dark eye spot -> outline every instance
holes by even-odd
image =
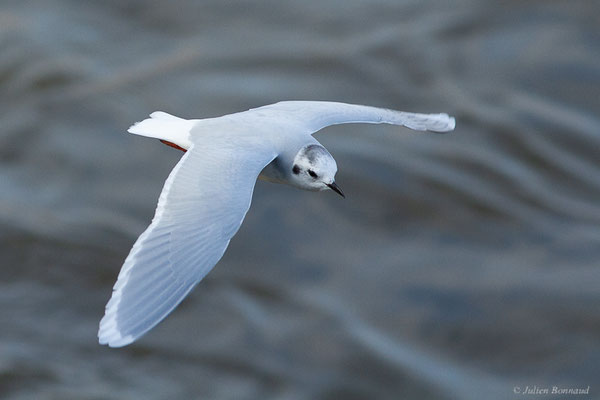
[[[294,165],[292,171],[295,174],[299,174],[300,172],[300,167],[298,165]]]
[[[309,170],[308,172],[311,177],[316,178],[319,176],[312,170]]]

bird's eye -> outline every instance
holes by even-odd
[[[309,175],[314,178],[316,178],[319,176],[312,170],[308,170]]]
[[[300,172],[300,167],[298,165],[294,165],[292,171],[295,174],[299,174]]]

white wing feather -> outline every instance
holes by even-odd
[[[421,131],[445,132],[452,131],[455,127],[455,119],[446,114],[423,114],[406,112],[361,105],[321,101],[284,101],[250,110],[256,112],[274,112],[281,118],[286,116],[295,120],[303,127],[312,133],[331,125],[350,123],[392,124],[404,126],[411,129]]]
[[[161,193],[155,215],[151,224],[135,243],[124,263],[99,328],[99,342],[114,347],[124,346],[134,341],[157,324],[170,313],[221,258],[231,239],[238,230],[249,207],[255,182],[261,170],[276,156],[275,152],[256,140],[233,141],[225,135],[192,146],[182,158],[170,174]]]

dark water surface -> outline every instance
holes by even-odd
[[[307,1],[303,2],[249,1],[7,1],[0,8],[0,399],[482,399],[545,398],[513,394],[516,387],[588,387],[591,394],[576,398],[600,399],[600,1]],[[251,211],[222,261],[168,319],[138,342],[120,350],[97,345],[96,330],[121,265],[134,240],[151,219],[162,184],[181,154],[153,140],[125,134],[126,127],[157,109],[190,118],[221,115],[286,99],[338,100],[420,112],[447,112],[457,116],[457,130],[449,135],[419,135],[398,127],[351,125],[329,128],[317,136],[339,162],[338,180],[348,198],[258,182]]]

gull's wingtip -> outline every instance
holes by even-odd
[[[132,343],[135,339],[132,335],[122,336],[120,332],[116,329],[116,325],[113,319],[107,319],[107,315],[101,320],[98,334],[98,338],[99,344],[103,345],[107,345],[112,348],[116,348],[125,346]]]
[[[444,114],[438,114],[436,120],[432,125],[427,128],[427,130],[437,133],[443,134],[448,133],[454,130],[456,126],[455,118],[447,114],[443,113]]]
[[[449,120],[448,121],[447,131],[445,132],[449,132],[454,130],[456,126],[456,122],[454,117],[447,115],[445,116],[447,116]]]
[[[111,298],[105,308],[105,314],[99,323],[98,336],[99,345],[107,345],[112,348],[122,347],[132,343],[137,338],[132,335],[123,336],[122,332],[118,329],[116,317],[118,306],[121,300],[121,291],[120,289],[127,280],[125,276],[121,276],[116,283]]]
[[[118,348],[123,347],[132,343],[135,340],[130,336],[123,337],[119,336],[115,336],[117,337],[106,338],[102,338],[104,337],[99,338],[99,344],[102,345],[106,345],[111,348]]]

